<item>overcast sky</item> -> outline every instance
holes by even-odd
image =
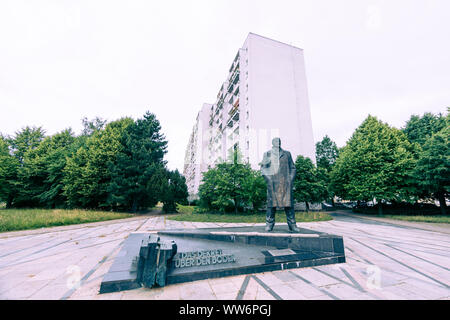
[[[213,103],[233,59],[249,32],[260,34],[304,49],[307,77],[315,143],[327,134],[340,146],[344,145],[356,127],[370,114],[399,128],[414,114],[445,112],[450,105],[450,1],[415,0],[280,1],[216,1],[124,1],[100,0],[80,1],[65,0],[45,1],[0,0],[0,133],[10,135],[25,126],[42,126],[49,135],[70,127],[78,134],[82,129],[81,118],[98,116],[111,121],[125,116],[140,117],[148,110],[155,113],[169,142],[168,168],[182,170],[186,145],[197,113],[204,102]]]

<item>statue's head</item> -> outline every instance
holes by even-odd
[[[275,138],[273,138],[272,141],[272,146],[277,148],[281,147],[281,139],[277,137]]]

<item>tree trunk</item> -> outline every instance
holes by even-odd
[[[238,211],[237,210],[237,200],[235,197],[234,200],[235,213],[237,216]]]
[[[6,208],[11,208],[12,206],[13,197],[12,196],[8,196],[7,202],[6,204]]]
[[[446,203],[445,194],[444,192],[440,192],[437,194],[440,206],[440,210],[442,215],[446,215]]]
[[[383,215],[383,210],[381,201],[379,201],[378,206],[378,215],[381,215],[379,216]]]
[[[332,207],[335,207],[334,195],[332,198],[331,196],[331,201]]]
[[[306,208],[306,212],[309,212],[309,204],[306,200],[305,202]]]
[[[137,210],[138,205],[138,201],[135,199],[133,199],[132,210],[132,212],[136,212]]]

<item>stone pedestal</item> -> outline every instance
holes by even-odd
[[[272,232],[265,232],[264,226],[224,228],[185,229],[161,231],[156,234],[144,233],[131,234],[110,270],[105,276],[101,286],[100,293],[111,292],[136,288],[142,285],[149,288],[197,280],[296,268],[308,267],[345,262],[344,246],[342,237],[300,228],[300,233],[289,233],[287,225],[277,224]],[[130,263],[130,253],[135,253],[135,258]],[[128,267],[128,270],[119,270]]]

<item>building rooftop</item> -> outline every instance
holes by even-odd
[[[303,51],[303,49],[296,46],[294,46],[290,44],[285,43],[280,41],[263,36],[252,32],[249,32],[248,36],[246,37],[249,38],[252,34],[252,36],[256,36],[262,38],[272,41],[288,46],[298,49],[302,51]]]

